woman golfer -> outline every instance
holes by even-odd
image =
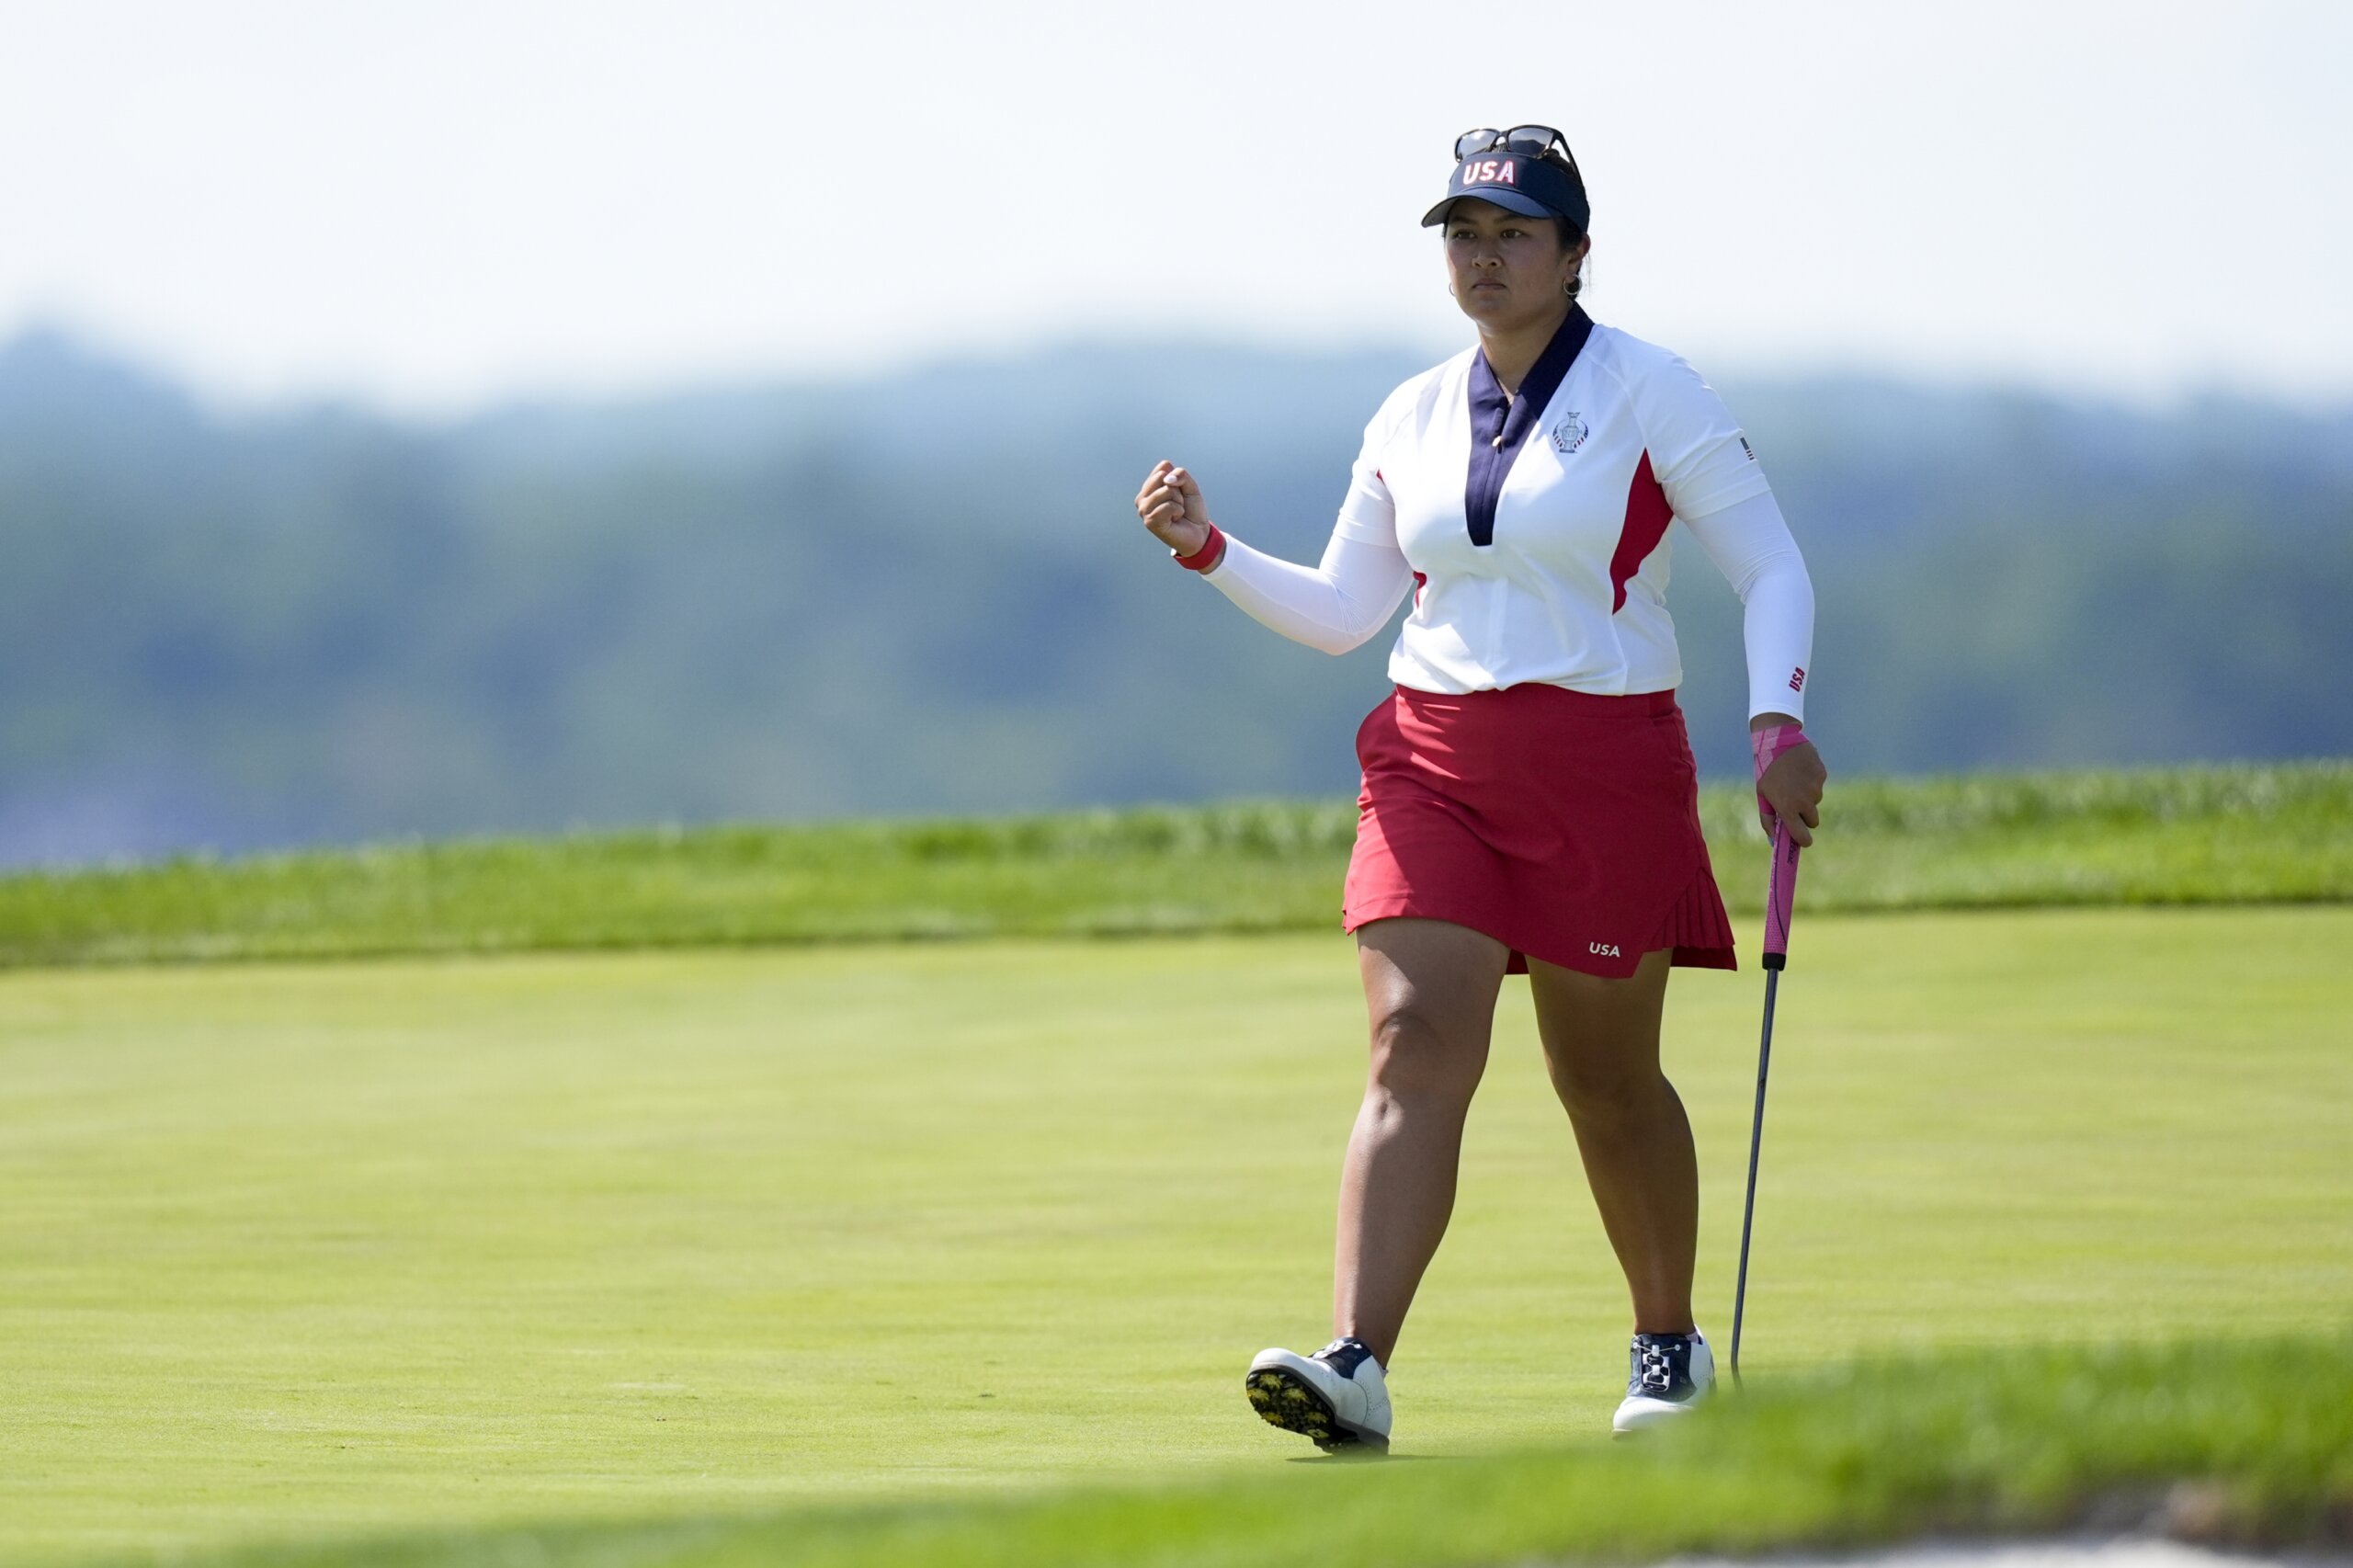
[[[1670,966],[1733,967],[1733,939],[1696,816],[1696,770],[1674,691],[1681,674],[1665,593],[1668,523],[1679,518],[1742,597],[1758,794],[1801,845],[1811,843],[1825,770],[1798,729],[1813,619],[1811,582],[1754,453],[1714,391],[1673,353],[1593,321],[1578,304],[1590,213],[1582,176],[1558,131],[1525,126],[1463,135],[1447,195],[1422,221],[1441,227],[1450,293],[1477,327],[1478,345],[1396,388],[1370,422],[1334,531],[1315,569],[1272,558],[1221,532],[1191,472],[1164,460],[1146,478],[1135,506],[1143,524],[1177,556],[1267,627],[1335,654],[1358,647],[1414,594],[1387,668],[1393,686],[1358,726],[1359,825],[1344,890],[1343,929],[1356,934],[1370,1020],[1370,1075],[1341,1170],[1332,1343],[1311,1355],[1267,1349],[1247,1369],[1246,1394],[1264,1419],[1329,1449],[1387,1445],[1392,1418],[1382,1371],[1450,1215],[1465,1113],[1483,1073],[1501,978],[1527,972],[1545,1056],[1633,1304],[1631,1377],[1612,1425],[1624,1431],[1685,1412],[1714,1380],[1691,1303],[1698,1202],[1695,1147],[1682,1104],[1660,1069],[1659,1027]]]

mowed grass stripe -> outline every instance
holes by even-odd
[[[1005,817],[731,827],[434,844],[0,878],[0,966],[792,943],[1014,935],[1071,936],[1336,928],[1357,809],[1343,798]],[[2338,901],[2353,898],[2353,763],[2335,762],[1904,780],[1835,780],[1824,839],[1807,859],[1802,899],[1809,911]],[[1749,790],[1720,785],[1706,790],[1702,809],[1721,884],[1735,910],[1755,912],[1762,896],[1766,852]]]
[[[310,966],[16,972],[0,989],[0,1561],[563,1517],[639,1519],[1274,1466],[1304,1449],[1249,1416],[1239,1370],[1259,1346],[1325,1336],[1333,1185],[1363,1064],[1361,1000],[1345,937],[1292,934],[1109,944],[1047,941]],[[1783,991],[1745,1361],[1758,1382],[1910,1346],[2334,1332],[2353,1298],[2353,1156],[2344,1137],[2353,909],[2327,908],[1804,918]],[[1626,1304],[1539,1062],[1524,981],[1512,981],[1471,1131],[1458,1214],[1395,1367],[1400,1454],[1460,1457],[1522,1444],[1596,1441],[1622,1382]],[[1725,1335],[1761,987],[1755,972],[1679,974],[1670,994],[1666,1050],[1702,1142],[1702,1324]]]

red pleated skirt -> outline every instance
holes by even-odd
[[[1464,924],[1510,946],[1509,972],[1527,972],[1529,957],[1607,978],[1631,976],[1644,952],[1671,949],[1674,965],[1734,969],[1733,931],[1712,874],[1698,816],[1697,774],[1681,711],[1671,691],[1612,698],[1535,681],[1454,696],[1397,686],[1361,722],[1355,743],[1362,772],[1358,828],[1344,890],[1343,931],[1382,918],[1411,915]]]

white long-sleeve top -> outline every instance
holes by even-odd
[[[1399,386],[1368,426],[1347,498],[1316,568],[1276,559],[1227,534],[1223,553],[1204,575],[1254,618],[1290,638],[1336,654],[1358,646],[1384,624],[1411,588],[1415,599],[1388,661],[1391,679],[1403,686],[1453,694],[1539,680],[1611,696],[1673,688],[1683,675],[1665,598],[1669,573],[1668,523],[1680,519],[1743,599],[1751,715],[1777,710],[1802,719],[1814,602],[1804,562],[1748,443],[1715,392],[1679,357],[1576,313],[1507,403],[1475,348]]]

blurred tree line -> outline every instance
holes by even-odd
[[[1279,640],[1169,562],[1129,506],[1142,472],[1163,455],[1194,465],[1222,526],[1292,560],[1319,554],[1365,419],[1416,358],[1165,346],[1080,347],[840,381],[722,390],[634,403],[512,408],[436,426],[326,406],[223,419],[168,384],[50,334],[0,346],[0,866],[343,839],[677,820],[956,812],[1354,790],[1353,731],[1384,689],[1388,632],[1340,660]],[[1822,606],[1808,722],[1841,773],[2353,752],[2353,416],[2211,400],[2155,415],[1997,391],[1824,379],[1720,385],[1754,439],[1810,560]],[[1737,604],[1695,545],[1680,541],[1676,591],[1695,739],[1709,773],[1745,767]]]

